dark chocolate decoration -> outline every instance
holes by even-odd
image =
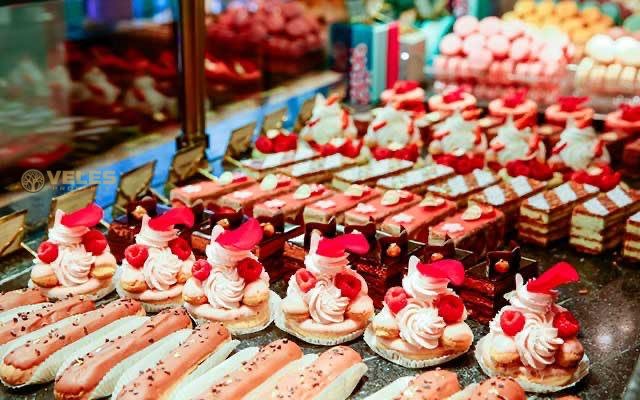
[[[316,230],[320,233],[322,237],[335,237],[337,233],[337,226],[336,221],[333,216],[327,223],[315,222],[307,223],[305,226],[304,243],[304,247],[305,251],[309,250],[311,236],[313,231]]]
[[[505,275],[514,275],[520,270],[521,252],[520,247],[515,246],[511,251],[493,251],[487,253],[485,264],[485,277],[494,280],[502,277]],[[507,261],[509,264],[509,270],[505,273],[497,272],[494,265],[501,260]]]
[[[376,234],[377,230],[375,222],[371,217],[368,223],[363,225],[344,225],[344,233],[351,233],[356,231],[364,235],[368,240],[370,245],[374,245],[376,240]]]
[[[447,235],[444,241],[441,245],[426,243],[423,249],[423,256],[425,261],[428,262],[430,261],[433,254],[438,253],[442,255],[446,259],[452,259],[456,257],[456,252],[454,240]]]
[[[406,258],[408,251],[408,246],[409,242],[408,235],[407,231],[402,227],[399,236],[380,236],[378,239],[378,243],[379,255],[381,262],[385,262],[389,259],[401,259]],[[399,255],[394,256],[390,256],[387,251],[393,244],[399,247],[401,251]]]

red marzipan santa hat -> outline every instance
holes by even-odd
[[[409,270],[416,269],[423,275],[426,276],[439,279],[448,279],[453,284],[457,286],[463,284],[465,275],[463,263],[456,260],[450,259],[444,259],[429,263],[421,263],[417,257],[412,256],[409,262]]]
[[[534,293],[550,294],[553,290],[562,285],[579,281],[579,275],[573,266],[566,262],[560,262],[550,268],[537,278],[530,280],[527,285],[527,291]]]
[[[215,239],[216,242],[226,249],[233,251],[245,251],[252,250],[255,246],[261,242],[263,235],[263,230],[256,218],[251,218],[234,230],[227,230],[219,233]],[[216,228],[214,229],[213,237]]]
[[[150,220],[149,221],[148,226],[154,230],[159,231],[167,231],[174,228],[174,225],[178,224],[190,227],[194,224],[194,216],[192,210],[186,207],[177,207],[169,210],[163,214]]]
[[[357,254],[366,254],[369,249],[369,244],[364,235],[360,233],[353,233],[345,234],[332,238],[320,238],[320,235],[315,231],[312,236],[311,252],[324,257],[335,258],[344,256],[347,251]]]
[[[65,226],[70,228],[79,227],[86,227],[88,228],[97,225],[103,216],[103,211],[101,207],[94,203],[93,203],[88,206],[71,213],[65,214],[60,218],[60,223]]]

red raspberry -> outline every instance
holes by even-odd
[[[392,152],[388,148],[382,147],[381,148],[380,146],[373,149],[373,155],[376,160],[381,160],[390,158],[392,156]]]
[[[191,254],[191,249],[187,241],[181,237],[177,237],[177,238],[168,243],[172,253],[178,257],[179,259],[183,261],[189,258]]]
[[[524,328],[525,322],[525,317],[521,312],[513,310],[507,310],[502,313],[500,320],[500,325],[504,333],[509,336],[514,336]]]
[[[239,262],[237,266],[238,273],[245,281],[247,283],[253,282],[259,278],[262,272],[263,268],[262,264],[258,261],[254,259],[250,258],[245,258]]]
[[[255,148],[259,151],[266,154],[275,152],[274,151],[274,145],[272,141],[267,137],[263,135],[259,136],[255,143]]]
[[[458,158],[455,164],[454,168],[458,174],[464,175],[470,173],[474,170],[474,166],[467,156],[463,156],[459,158]]]
[[[394,314],[396,314],[405,307],[408,303],[408,295],[402,287],[396,286],[398,287],[393,287],[388,290],[384,298],[385,303]]]
[[[335,146],[330,143],[328,143],[321,147],[321,155],[324,156],[329,156],[337,153],[339,151],[338,150]]]
[[[278,152],[282,152],[290,150],[289,146],[290,146],[289,142],[288,135],[287,135],[280,133],[278,135],[274,137],[273,142],[273,151],[277,153]]]
[[[464,306],[462,300],[458,296],[450,294],[443,294],[436,299],[434,304],[438,310],[438,314],[447,324],[451,324],[456,323],[461,321],[464,311]]]
[[[144,264],[148,256],[148,252],[147,248],[143,246],[138,244],[134,244],[126,248],[125,253],[125,257],[127,261],[132,267],[137,268],[141,268]]]
[[[531,178],[541,181],[545,181],[550,180],[553,176],[553,172],[549,166],[545,163],[535,162],[535,166],[530,170]]]
[[[554,316],[553,325],[558,331],[558,336],[564,339],[571,338],[576,336],[580,329],[579,323],[572,313],[568,311],[564,311],[559,313]]]
[[[193,264],[192,269],[192,276],[201,281],[206,280],[209,276],[212,269],[211,264],[207,260],[203,259],[199,259]]]
[[[97,230],[93,229],[88,232],[83,236],[82,241],[86,251],[90,252],[94,255],[99,255],[103,253],[107,246],[107,242],[106,238],[103,233]]]
[[[317,280],[313,274],[307,270],[303,268],[297,270],[295,275],[298,286],[305,293],[312,289],[317,284]]]
[[[44,263],[50,263],[56,260],[58,256],[58,246],[51,242],[45,241],[40,244],[37,251],[38,258]]]
[[[605,175],[600,178],[599,186],[600,190],[605,191],[603,192],[609,191],[615,188],[619,183],[621,179],[621,175],[619,171],[612,174]]]
[[[349,273],[341,272],[336,275],[334,281],[335,285],[340,289],[341,295],[350,299],[354,299],[360,293],[362,284],[360,280],[354,275]]]
[[[347,140],[343,145],[340,150],[341,154],[347,157],[352,158],[356,158],[359,154],[361,149],[361,145],[357,144],[355,141],[351,140]]]

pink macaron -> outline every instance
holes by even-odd
[[[437,78],[442,78],[446,76],[447,76],[448,61],[448,57],[443,55],[440,55],[435,58],[434,62],[434,66],[435,74]]]
[[[469,62],[471,68],[474,73],[481,73],[487,70],[490,66],[493,61],[493,57],[492,53],[488,50],[484,48],[477,48],[468,54],[468,58]]]
[[[440,43],[440,50],[442,54],[453,56],[454,55],[458,55],[462,49],[463,43],[459,36],[450,33],[443,37]]]
[[[493,54],[494,58],[501,59],[506,58],[510,52],[511,43],[507,37],[501,34],[497,34],[492,36],[488,38],[487,43],[487,47]]]
[[[500,34],[502,26],[502,20],[495,16],[490,16],[481,20],[478,25],[478,31],[482,34],[486,36],[490,36]]]
[[[463,44],[463,52],[467,55],[476,50],[484,48],[486,43],[486,40],[484,36],[478,33],[473,33],[465,38]]]
[[[454,33],[463,38],[477,31],[479,22],[475,16],[467,15],[458,18],[453,27]]]
[[[514,40],[521,36],[525,33],[525,24],[518,20],[512,20],[503,23],[501,31],[503,35],[507,37],[510,40]]]
[[[564,59],[564,53],[562,48],[553,44],[549,43],[543,47],[538,54],[538,59],[542,62],[548,64],[556,64],[561,63]]]

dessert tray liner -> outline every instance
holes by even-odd
[[[268,320],[264,323],[254,327],[238,328],[229,327],[225,325],[230,333],[234,336],[252,334],[263,330],[269,326],[274,320],[277,312],[280,308],[281,299],[274,291],[270,290],[269,305],[269,309],[270,315]],[[193,307],[189,304],[185,303],[184,306],[187,311],[197,325],[208,322],[208,320],[197,316],[193,312]]]
[[[362,335],[364,331],[364,329],[359,330],[344,336],[338,337],[332,339],[304,336],[287,326],[284,314],[280,309],[278,309],[275,321],[275,325],[281,330],[307,343],[325,346],[333,346],[347,342],[356,339]]]
[[[423,360],[416,360],[408,359],[399,353],[393,350],[383,348],[378,345],[376,337],[370,324],[364,333],[364,340],[371,349],[381,357],[401,366],[408,368],[415,368],[413,369],[430,367],[442,364],[452,360],[464,354],[469,350],[446,356]]]
[[[97,301],[102,299],[111,293],[115,289],[114,279],[112,279],[108,286],[99,289],[95,293],[89,294],[78,294],[79,296],[83,296],[87,299],[93,301]],[[35,283],[30,279],[27,284],[27,287],[30,288],[36,287]],[[117,271],[121,269],[118,267]],[[59,300],[63,298],[58,298]],[[44,295],[47,297],[50,297],[48,296]]]
[[[585,354],[579,364],[570,383],[562,386],[550,386],[531,382],[528,380],[517,376],[515,379],[526,392],[539,393],[552,393],[564,390],[574,386],[589,373],[589,366],[590,364],[588,356]],[[490,377],[499,376],[485,364],[482,356],[482,352],[487,340],[487,335],[479,340],[476,346],[474,355],[483,372]]]
[[[182,296],[179,296],[179,299],[175,301],[159,304],[148,303],[137,299],[136,300],[142,305],[146,312],[151,313],[157,313],[165,309],[172,308],[180,307],[182,304]],[[120,280],[122,273],[123,268],[118,268],[113,278],[113,280],[116,292],[120,298],[132,298],[130,294],[123,289],[120,283]]]

